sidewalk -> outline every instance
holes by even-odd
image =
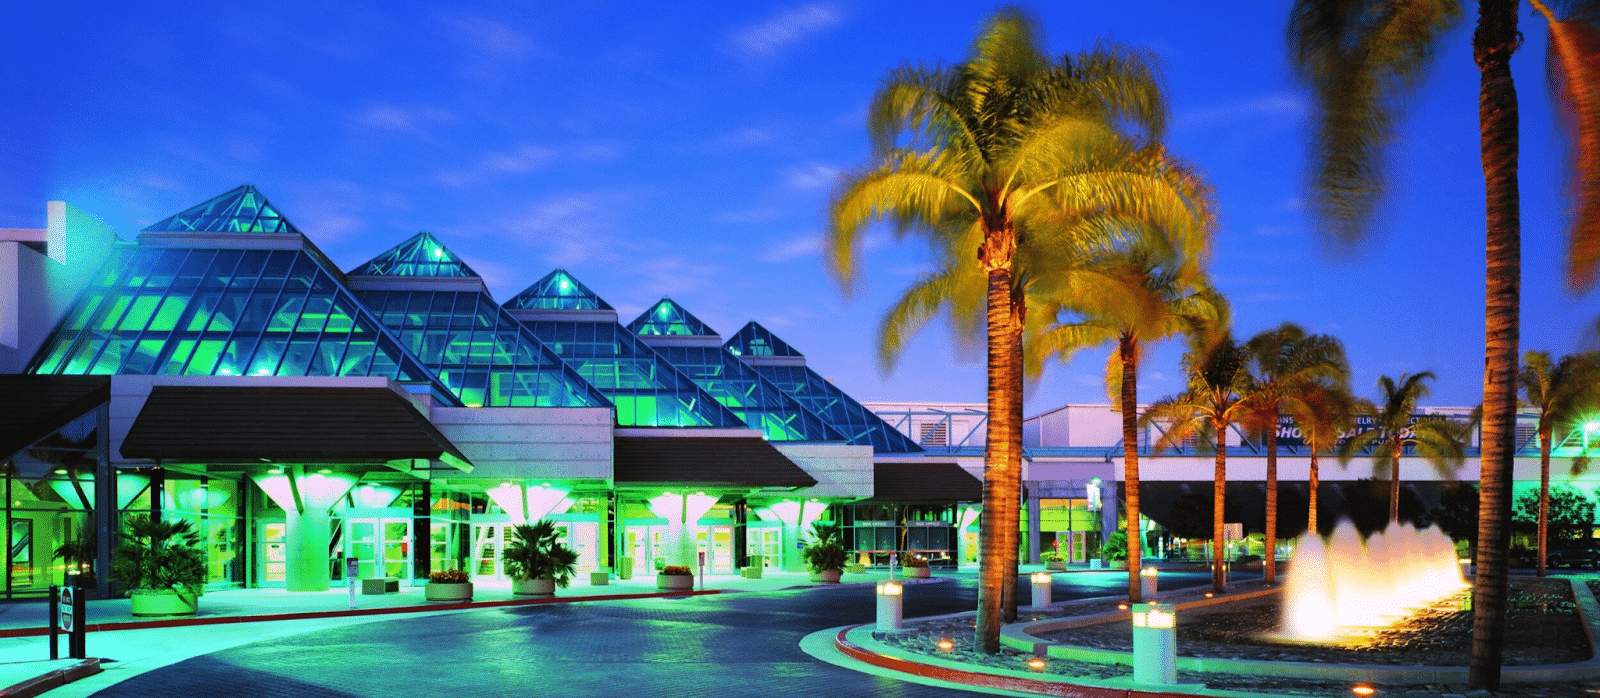
[[[812,588],[808,574],[767,570],[762,579],[749,579],[736,575],[707,575],[694,591],[658,591],[654,574],[629,580],[610,579],[606,585],[590,585],[578,580],[552,597],[513,597],[509,581],[475,582],[472,603],[426,602],[422,585],[402,586],[398,593],[362,595],[358,588],[352,611],[348,589],[341,587],[324,592],[288,592],[282,589],[239,589],[208,592],[199,600],[200,614],[191,618],[133,619],[126,598],[87,601],[87,653],[92,660],[48,659],[48,603],[41,601],[0,602],[0,698],[27,698],[48,691],[52,698],[82,697],[139,673],[238,645],[323,629],[392,619],[397,614],[437,614],[506,606]],[[886,569],[845,575],[837,587],[867,586],[889,578]],[[940,570],[932,580],[903,580],[909,583],[935,583],[974,572]],[[175,627],[188,628],[179,636],[162,630]],[[59,644],[62,656],[66,654],[66,637]],[[102,665],[92,657],[114,658]]]

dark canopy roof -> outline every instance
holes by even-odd
[[[382,387],[183,386],[155,386],[120,449],[125,457],[210,463],[255,462],[264,459],[280,462],[335,463],[382,462],[407,459],[452,460],[466,464],[467,458],[398,392]]]
[[[868,502],[977,502],[983,500],[983,483],[957,464],[949,462],[894,462],[896,463],[874,463],[874,495]]]
[[[43,437],[65,426],[96,407],[109,401],[111,376],[69,376],[0,374],[0,458],[7,457]]]
[[[648,436],[619,436],[615,438],[614,475],[617,485],[678,485],[752,487],[810,487],[818,482],[761,437]]]

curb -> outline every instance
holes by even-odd
[[[655,598],[671,598],[718,594],[725,592],[716,589],[710,590],[543,598],[529,599],[511,599],[475,602],[437,603],[424,606],[405,606],[384,608],[231,616],[215,616],[146,621],[124,621],[104,623],[85,624],[85,632],[111,631],[258,622],[415,613],[548,604]],[[0,629],[0,638],[43,636],[49,633],[48,627]],[[0,698],[9,695],[0,692]]]
[[[0,688],[0,698],[32,698],[58,687],[101,672],[100,659],[96,658],[83,659],[78,665],[52,671],[5,688]]]
[[[1141,689],[1083,685],[1003,674],[973,671],[922,663],[869,650],[847,639],[847,633],[868,627],[863,624],[840,629],[834,639],[834,648],[849,658],[880,668],[925,678],[984,688],[1015,691],[1068,698],[1193,698],[1194,691],[1182,692],[1147,691]]]

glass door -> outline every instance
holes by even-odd
[[[508,523],[474,523],[471,528],[473,541],[471,558],[473,567],[471,571],[473,577],[486,580],[506,580],[501,553],[512,535],[512,525]]]
[[[412,520],[408,519],[374,518],[350,518],[345,520],[346,556],[359,559],[359,578],[393,577],[404,580],[411,579],[412,560],[410,552]]]
[[[747,529],[748,555],[761,557],[761,566],[767,568],[780,569],[782,565],[782,528],[755,528]]]
[[[282,586],[286,584],[286,524],[282,521],[265,521],[259,523],[260,561],[257,583],[261,586]]]
[[[581,574],[598,571],[598,532],[599,526],[597,522],[571,521],[573,522],[557,522],[556,526],[561,535],[562,542],[578,554],[577,571]]]

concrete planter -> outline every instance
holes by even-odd
[[[903,576],[906,578],[931,578],[931,569],[927,567],[905,567]]]
[[[135,590],[130,593],[130,608],[132,616],[141,618],[156,617],[170,617],[193,616],[197,614],[198,596],[191,590]]]
[[[658,589],[667,590],[692,590],[694,585],[694,575],[677,575],[657,574],[657,585]]]
[[[839,583],[842,574],[841,570],[835,569],[830,569],[811,573],[809,581],[823,583]]]
[[[554,579],[544,579],[516,580],[513,584],[513,594],[519,596],[549,596],[554,595],[556,586]]]
[[[1054,561],[1047,561],[1046,566],[1048,570],[1061,571],[1066,571],[1066,562],[1063,560],[1056,560]]]
[[[450,602],[463,602],[472,600],[473,586],[472,582],[457,583],[444,583],[429,581],[425,587],[425,599],[429,601]]]

